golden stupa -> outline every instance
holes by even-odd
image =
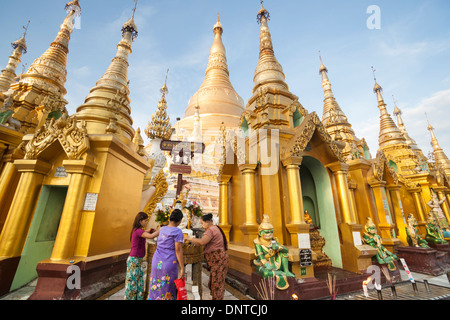
[[[130,247],[129,232],[134,216],[140,211],[152,212],[166,197],[172,205],[175,182],[167,171],[168,158],[158,147],[164,139],[204,142],[206,147],[202,163],[192,163],[192,174],[183,176],[191,185],[188,201],[197,198],[205,211],[219,214],[219,222],[229,241],[229,274],[251,287],[255,276],[255,254],[254,241],[265,217],[269,218],[276,239],[287,249],[292,272],[298,280],[292,289],[317,282],[316,275],[324,265],[362,274],[375,262],[376,249],[361,242],[364,223],[370,218],[380,235],[383,246],[391,252],[407,247],[406,217],[411,214],[418,222],[419,234],[425,235],[431,196],[436,193],[445,219],[450,222],[450,161],[438,142],[433,127],[429,124],[434,159],[427,159],[415,141],[409,136],[399,108],[395,105],[396,124],[383,97],[383,90],[375,78],[376,105],[380,112],[379,145],[373,158],[364,138],[360,139],[336,99],[322,57],[319,71],[324,94],[322,119],[314,112],[309,112],[289,88],[283,68],[276,58],[269,26],[269,12],[262,4],[257,16],[260,27],[259,57],[254,73],[252,94],[246,106],[230,82],[225,48],[222,41],[223,28],[219,19],[213,28],[214,39],[203,83],[189,101],[184,118],[172,125],[168,116],[167,79],[161,90],[162,96],[144,132],[152,142],[151,149],[145,149],[140,128],[133,129],[128,72],[132,44],[138,34],[134,16],[123,25],[115,56],[106,71],[89,92],[84,102],[72,116],[65,109],[67,53],[75,19],[81,12],[78,0],[66,4],[67,15],[55,39],[44,54],[35,60],[26,73],[16,77],[16,68],[26,50],[25,35],[13,44],[14,50],[0,76],[0,287],[0,296],[37,278],[37,287],[31,299],[91,299],[103,289],[122,283]],[[78,267],[83,278],[81,289],[68,289],[66,283],[70,267]],[[298,251],[312,249],[312,265],[302,266]],[[245,135],[238,137],[229,132],[240,129]]]

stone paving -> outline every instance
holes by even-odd
[[[422,274],[411,272],[416,282],[420,283],[424,280],[428,281],[430,285],[435,285],[441,287],[444,292],[450,293],[450,284],[446,274],[437,277],[429,275]],[[37,280],[34,280],[25,286],[0,298],[0,300],[27,300],[28,298],[33,292],[35,288]],[[253,300],[252,298],[227,285],[224,300]],[[124,285],[122,285],[101,296],[98,300],[123,300],[124,294]],[[207,286],[209,278],[209,273],[203,268],[202,280],[203,300],[211,300],[210,292]],[[188,300],[194,300],[196,298],[193,292],[191,277],[191,267],[189,264],[186,268],[186,284],[188,291]],[[400,270],[402,281],[407,281],[408,277],[404,271]],[[354,300],[361,300],[355,295],[350,299]],[[389,297],[389,293],[386,293],[385,297]],[[343,299],[349,299],[349,297],[348,296]]]
[[[193,284],[191,279],[192,265],[186,265],[186,286],[188,293],[188,300],[195,300],[200,297],[195,295],[195,291],[198,292],[198,287],[197,290],[193,288]],[[227,285],[226,288],[224,300],[249,300],[253,298],[242,294],[236,290],[232,288]],[[208,287],[209,273],[203,268],[202,279],[202,300],[211,300],[210,291]],[[124,287],[123,285],[115,290],[120,289],[114,293],[114,290],[98,299],[101,300],[123,300],[124,294]]]

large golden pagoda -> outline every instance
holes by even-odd
[[[184,117],[173,126],[177,131],[177,135],[181,134],[178,132],[182,127],[192,132],[197,110],[199,113],[202,124],[202,132],[204,135],[204,142],[209,142],[207,138],[219,133],[218,128],[223,124],[228,127],[238,127],[241,115],[244,110],[244,103],[242,98],[237,94],[230,81],[226,55],[226,50],[222,40],[223,28],[218,16],[216,23],[213,28],[214,38],[213,43],[210,50],[210,54],[204,80],[199,89],[190,99]]]

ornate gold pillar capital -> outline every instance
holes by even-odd
[[[388,189],[390,191],[401,191],[399,190],[403,187],[400,185],[386,185],[386,189]]]
[[[229,183],[232,176],[230,175],[221,175],[218,180],[219,185],[227,184]]]
[[[50,171],[51,170],[53,165],[49,163],[45,162],[41,160],[26,160],[20,159],[14,161],[14,164],[18,171],[18,172],[22,173],[26,172],[37,173],[44,175],[47,175]]]
[[[340,172],[347,173],[349,169],[349,164],[342,162],[338,162],[340,161],[326,165],[327,169],[328,168],[334,173],[338,173]]]
[[[286,167],[293,166],[299,166],[302,164],[303,158],[304,157],[296,156],[292,156],[288,158],[282,160],[282,164]]]
[[[252,172],[254,173],[257,167],[257,164],[243,164],[239,165],[239,170],[240,170],[242,174],[250,172]]]
[[[369,180],[368,182],[371,188],[384,188],[386,185],[386,181],[382,181],[373,179],[374,180]]]
[[[97,169],[98,165],[91,161],[87,160],[64,160],[63,163],[64,168],[65,168],[67,173],[74,174],[83,174],[92,177]]]

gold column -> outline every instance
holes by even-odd
[[[0,177],[0,208],[4,208],[7,199],[12,187],[12,183],[17,172],[16,168],[12,162],[6,162],[4,168]]]
[[[415,216],[418,221],[418,226],[420,234],[425,235],[426,233],[426,227],[425,229],[426,221],[426,216],[423,203],[423,200],[420,193],[421,193],[421,188],[419,187],[415,187],[417,188],[410,188],[406,189],[411,193],[413,197],[416,210],[416,212]]]
[[[7,148],[7,145],[3,144],[5,143],[0,143],[0,160],[2,159],[5,152]],[[0,162],[0,170],[1,168],[1,160]],[[1,170],[0,172],[1,174]]]
[[[300,167],[303,157],[292,157],[289,159],[282,162],[286,167],[288,187],[289,197],[290,210],[291,214],[291,224],[305,224],[304,217],[303,202],[301,185],[300,174]]]
[[[443,202],[441,206],[448,223],[450,224],[450,210],[448,200],[445,194],[447,189],[446,187],[433,187],[433,188],[436,192],[440,201],[441,200],[445,199],[446,201]]]
[[[244,224],[240,228],[244,235],[244,240],[247,245],[253,247],[253,241],[256,236],[258,231],[258,227],[256,213],[256,201],[255,180],[255,176],[256,164],[244,164],[239,166],[241,172],[244,177],[245,220]]]
[[[290,223],[286,225],[287,228],[290,234],[291,241],[291,245],[295,247],[299,247],[298,234],[309,234],[309,225],[305,223],[304,216],[303,198],[302,193],[300,172],[300,168],[303,158],[301,157],[290,157],[290,158],[283,160],[283,164],[286,168],[286,172],[288,188],[289,202],[290,212],[291,216]]]
[[[371,259],[375,254],[375,250],[366,245],[356,243],[355,238],[355,234],[357,233],[361,234],[362,225],[356,223],[356,215],[354,211],[354,207],[352,201],[352,197],[349,188],[347,178],[347,174],[349,167],[348,163],[335,162],[327,166],[333,173],[335,177],[341,214],[341,222],[339,226],[340,233],[342,237],[342,244],[341,248],[342,256],[342,261],[344,269],[355,272],[360,272],[366,269],[371,263]]]
[[[387,186],[387,190],[389,191],[390,195],[395,218],[395,222],[398,230],[398,237],[404,245],[408,245],[407,240],[406,229],[405,231],[406,223],[406,218],[404,217],[404,213],[402,207],[400,192],[401,186],[394,185],[396,186]]]
[[[17,257],[21,255],[33,217],[35,208],[37,202],[44,177],[48,174],[52,167],[51,164],[38,160],[15,160],[14,165],[21,174],[20,180],[7,217],[0,239],[0,257]]]
[[[357,209],[355,195],[355,191],[357,188],[357,183],[355,182],[348,182],[348,185],[350,198],[352,209],[354,213],[354,215],[355,223],[359,223],[358,221],[359,219],[357,213]]]
[[[71,258],[74,254],[74,252],[77,241],[79,226],[81,218],[81,213],[86,191],[91,178],[94,174],[97,168],[96,164],[87,160],[66,160],[62,162],[67,173],[71,175],[67,196],[61,217],[57,235],[50,260],[62,260]]]
[[[381,236],[383,240],[391,238],[390,229],[391,231],[391,224],[387,221],[386,217],[387,213],[385,207],[385,203],[387,203],[387,200],[384,194],[385,190],[386,182],[384,181],[370,181],[369,184],[373,191],[376,204],[377,212],[378,223],[378,227],[380,230]]]
[[[349,168],[349,164],[339,162],[335,162],[327,166],[333,173],[336,178],[336,182],[338,189],[339,194],[338,195],[342,216],[342,222],[350,224],[355,224],[355,213],[352,206],[350,194],[346,176]]]
[[[450,205],[450,190],[446,190],[444,193],[447,199],[447,201]]]
[[[219,224],[221,228],[224,232],[229,242],[230,240],[229,236],[231,228],[228,217],[229,215],[229,196],[228,198],[229,182],[232,176],[222,175],[219,182],[219,195],[220,199],[219,204],[219,216],[220,220]]]

